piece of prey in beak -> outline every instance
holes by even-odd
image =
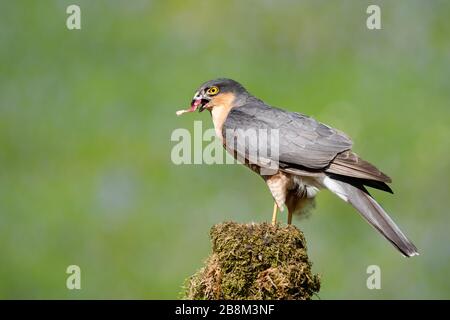
[[[191,105],[188,109],[180,110],[176,111],[176,115],[179,116],[185,113],[192,112],[196,111],[198,108],[200,113],[201,112],[204,110],[203,106],[209,102],[209,100],[204,98],[204,96],[199,93],[196,93],[193,100],[192,99]]]

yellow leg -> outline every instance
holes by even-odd
[[[277,216],[278,207],[275,201],[274,203],[273,211],[272,220],[272,225],[275,225],[276,224]]]
[[[289,226],[292,222],[292,212],[288,212],[288,222],[287,222]]]

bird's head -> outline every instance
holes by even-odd
[[[224,104],[235,104],[245,100],[248,95],[248,93],[242,85],[232,79],[221,78],[212,80],[206,82],[199,87],[195,93],[190,106],[189,109],[177,111],[177,116],[187,112],[193,112],[198,109],[201,113],[204,109],[211,110],[216,106]]]

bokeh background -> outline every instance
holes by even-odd
[[[295,222],[306,234],[314,271],[322,275],[323,286],[318,299],[450,298],[450,213],[450,84],[450,3],[446,1],[195,1],[1,1],[0,6],[0,298],[179,298],[184,280],[198,269],[210,251],[208,232],[212,225],[229,219],[240,222],[269,221],[273,203],[264,182],[244,167],[233,165],[174,165],[171,161],[171,132],[178,127],[193,130],[193,120],[202,120],[205,129],[213,127],[207,113],[175,117],[175,111],[187,106],[196,88],[204,81],[221,76],[233,78],[244,84],[251,92],[271,104],[308,114],[349,134],[355,142],[354,150],[392,176],[395,195],[373,192],[421,251],[421,256],[406,260],[350,207],[326,191],[320,194],[312,217]],[[77,3],[81,8],[82,30],[69,31],[66,27],[66,6]],[[366,28],[367,5],[379,4],[382,11],[382,30],[371,31]],[[66,268],[73,263],[82,269],[82,290],[66,290]],[[382,272],[382,290],[366,289],[367,265],[378,264]]]

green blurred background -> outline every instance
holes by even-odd
[[[318,195],[317,208],[309,219],[295,222],[306,233],[314,271],[322,275],[321,299],[338,298],[450,298],[450,214],[450,86],[450,3],[446,1],[169,1],[85,1],[1,1],[0,11],[0,298],[178,298],[184,280],[199,268],[210,249],[208,234],[211,225],[227,220],[263,222],[271,218],[272,200],[262,180],[241,165],[173,165],[170,158],[172,130],[179,128],[193,129],[193,120],[204,120],[204,128],[213,127],[207,113],[175,117],[175,111],[188,105],[195,89],[204,81],[221,76],[234,78],[267,103],[308,114],[349,134],[355,142],[354,150],[392,176],[395,195],[373,193],[419,248],[421,256],[406,260],[350,207],[326,191]],[[82,30],[66,30],[66,6],[76,3],[82,8]],[[380,4],[382,11],[382,30],[371,31],[366,28],[367,5]],[[366,267],[374,263],[382,267],[382,290],[366,289]],[[66,290],[66,268],[73,263],[82,269],[82,290]]]

